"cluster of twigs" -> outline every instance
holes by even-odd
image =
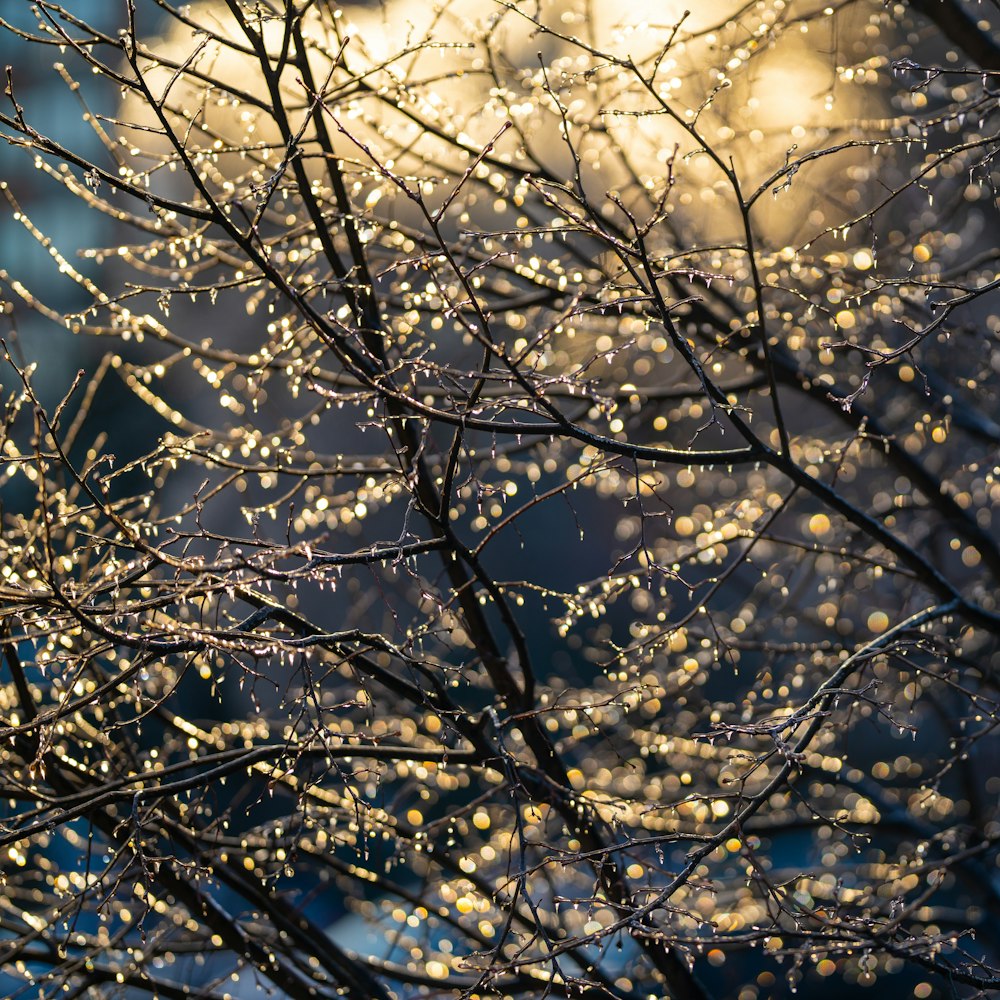
[[[1000,493],[995,233],[1000,53],[976,3],[721,3],[633,23],[611,2],[458,0],[437,11],[402,3],[337,9],[327,0],[124,1],[117,32],[88,22],[72,3],[16,2],[0,18],[15,50],[0,121],[9,156],[24,152],[60,198],[104,219],[108,246],[70,250],[71,234],[39,231],[13,180],[3,188],[13,216],[77,289],[71,313],[8,268],[2,275],[15,325],[4,333],[1,719],[5,893],[0,901],[0,963],[9,996],[350,996],[755,997],[836,976],[842,993],[893,975],[917,996],[1000,987],[996,734],[1000,556],[992,509]],[[58,136],[19,81],[22,63],[52,60],[100,144],[97,155]],[[67,377],[41,347],[48,322],[103,345],[94,370]],[[96,404],[117,392],[126,432],[98,425]],[[52,406],[37,385],[37,358],[65,392]]]

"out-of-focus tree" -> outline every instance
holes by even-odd
[[[6,315],[30,310],[108,346],[53,402],[35,388],[37,366],[59,365],[41,343],[4,332],[0,720],[3,799],[0,958],[10,996],[551,997],[765,998],[802,987],[838,997],[886,978],[894,996],[971,996],[1000,987],[998,680],[1000,320],[996,312],[1000,63],[995,5],[949,0],[887,4],[857,0],[615,4],[608,0],[463,0],[336,7],[330,0],[123,0],[118,33],[85,22],[68,2],[10,0],[0,19],[14,46],[0,121],[9,156],[28,155],[58,197],[110,219],[115,245],[77,248],[70,232],[41,233],[4,184],[12,213],[77,287],[80,308],[66,316],[6,262]],[[46,126],[52,112],[17,85],[23,65],[51,61],[106,152],[84,157]],[[93,408],[117,379],[158,422],[121,410],[141,459],[116,463]]]

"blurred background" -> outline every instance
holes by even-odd
[[[765,174],[792,142],[807,142],[807,135],[833,136],[848,121],[883,118],[889,108],[886,94],[877,86],[862,87],[835,69],[843,62],[863,62],[865,47],[884,54],[913,26],[899,4],[899,25],[874,36],[864,26],[880,4],[846,4],[839,25],[792,38],[761,59],[757,75],[743,79],[714,107],[712,125],[732,147],[743,172]],[[502,579],[523,577],[555,587],[604,575],[621,539],[612,536],[603,499],[587,495],[575,501],[575,518],[552,506],[522,520],[534,540],[525,551],[511,546],[491,553],[492,569]],[[53,67],[62,56],[55,48],[47,60],[17,37],[17,29],[36,30],[31,4],[7,1],[0,10],[14,31],[0,31],[0,58],[13,66],[14,90],[28,117],[69,148],[98,161],[106,155],[99,137],[85,119],[78,95],[62,71]],[[0,145],[0,177],[28,219],[84,274],[93,263],[76,255],[81,247],[106,248],[112,258],[122,236],[109,218],[86,207],[36,165],[33,154]],[[49,406],[64,394],[77,370],[96,371],[110,345],[100,338],[75,337],[60,323],[27,309],[11,297],[3,332],[9,346],[23,362],[40,362],[35,384]],[[874,185],[865,152],[838,159],[836,171],[825,164],[760,219],[766,243],[776,251],[795,241],[805,225],[823,226],[828,199],[848,213],[857,206],[856,192]],[[44,291],[48,307],[70,314],[91,305],[87,293],[67,276],[7,203],[0,216],[3,279]],[[92,426],[108,436],[107,447],[122,464],[137,456],[167,425],[110,371],[92,409]],[[705,980],[723,996],[746,999],[785,996],[789,989],[781,966],[750,950],[744,960],[705,970]],[[591,31],[641,52],[648,22],[676,18],[681,4],[638,3],[625,10],[609,2],[596,5]],[[428,8],[421,4],[383,6],[357,3],[348,10],[375,54],[401,42],[412,25],[426,20]],[[734,222],[711,175],[711,164],[694,162],[691,178],[704,166],[706,183],[685,193],[679,223],[694,226],[705,241],[724,238]],[[658,123],[616,123],[618,140],[632,149],[641,170],[651,175],[666,168],[675,136]],[[523,611],[538,656],[567,677],[580,669],[567,644],[559,642],[546,609],[537,603]],[[343,920],[344,906],[334,893],[325,893],[315,906],[314,916],[336,926],[338,941],[361,951],[382,945],[354,916]],[[788,831],[771,855],[794,870],[817,863],[810,830]],[[66,8],[113,35],[122,25],[123,5],[105,0],[73,0]],[[804,993],[827,1000],[867,992],[864,983],[850,985],[822,970],[810,973]],[[715,2],[698,6],[689,25],[712,53],[712,24],[726,19],[739,4]],[[224,707],[214,700],[192,707],[193,715],[250,715],[254,710],[247,696],[234,686],[225,691]],[[907,971],[890,981],[895,997],[945,997],[949,991],[925,983],[918,973]],[[90,107],[112,113],[119,99],[111,81],[88,79],[83,94]],[[973,212],[964,253],[974,253],[996,240],[985,224],[986,212],[977,221]],[[221,969],[193,958],[184,960],[191,985],[211,981]],[[924,24],[913,40],[914,54],[939,52],[942,39]],[[632,616],[624,601],[605,616],[610,631],[626,632]],[[143,6],[143,33],[154,36],[167,24],[150,3]],[[181,322],[204,322],[204,309],[180,305],[173,317]],[[211,316],[213,326],[231,333],[242,317],[224,312]],[[378,599],[376,593],[344,590],[332,605]],[[263,995],[246,976],[229,991],[240,998]],[[922,731],[922,744],[946,738],[947,725]],[[7,511],[31,502],[30,496],[4,495]],[[871,267],[861,247],[843,266]],[[394,521],[375,517],[368,529],[375,538]],[[982,914],[984,939],[994,934],[994,914]],[[173,29],[164,44],[183,46],[191,41]],[[717,680],[705,695],[725,697],[725,681]],[[678,65],[678,79],[686,80],[691,66]],[[898,759],[904,772],[910,763],[901,747]],[[906,735],[908,754],[921,753]],[[348,429],[341,441],[359,441]],[[627,950],[618,960],[624,968],[630,958]]]

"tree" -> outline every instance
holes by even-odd
[[[687,15],[674,3],[624,11],[602,0],[457,0],[439,9],[391,2],[337,9],[327,0],[124,1],[117,33],[88,22],[77,5],[39,0],[2,13],[14,50],[0,122],[7,145],[27,153],[57,196],[105,219],[111,244],[74,250],[71,231],[40,232],[12,184],[3,188],[16,218],[78,290],[68,315],[9,268],[7,316],[61,323],[103,352],[49,401],[36,379],[63,377],[58,361],[11,325],[4,339],[2,683],[5,891],[0,949],[11,996],[547,997],[759,997],[805,987],[842,997],[885,977],[898,996],[973,996],[1000,986],[997,692],[1000,319],[996,313],[997,49],[994,12],[969,2],[710,3]],[[98,156],[61,137],[19,80],[28,61],[53,60],[102,146]],[[124,387],[117,427],[103,427],[95,408]]]

